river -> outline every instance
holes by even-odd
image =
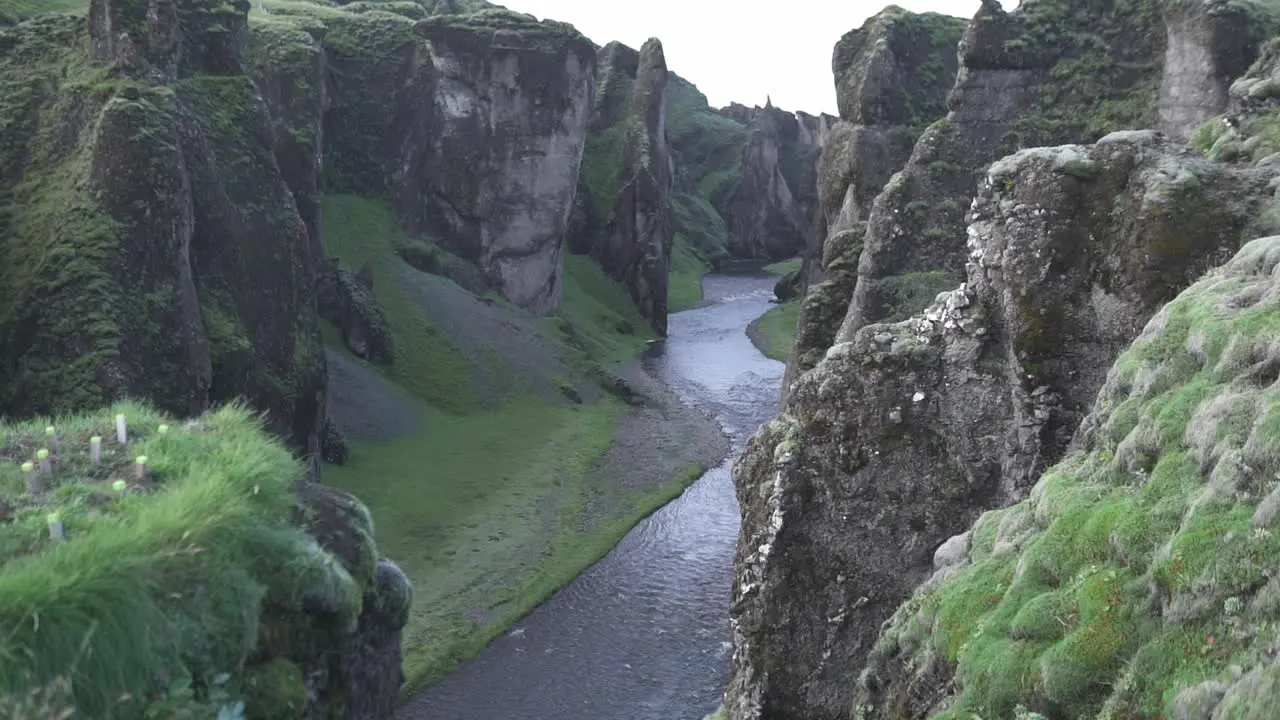
[[[776,277],[757,273],[713,274],[703,278],[704,305],[669,317],[668,338],[653,345],[643,360],[649,372],[667,383],[685,402],[712,412],[733,442],[729,460],[704,474],[679,497],[640,523],[607,555],[476,656],[415,697],[397,713],[397,720],[698,720],[718,707],[728,679],[730,652],[728,610],[739,513],[729,469],[749,436],[776,413],[783,365],[759,354],[744,332],[749,323],[768,309]]]

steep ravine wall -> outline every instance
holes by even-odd
[[[1024,497],[1046,466],[1060,459],[1114,359],[1161,305],[1252,237],[1271,201],[1269,169],[1215,165],[1180,147],[1190,127],[1224,109],[1223,78],[1243,72],[1267,26],[1252,5],[1191,4],[1163,12],[1120,2],[1099,13],[1073,3],[1026,3],[1014,14],[985,3],[965,35],[949,116],[924,132],[901,173],[889,181],[872,205],[851,300],[830,348],[810,347],[814,369],[794,373],[781,416],[760,431],[734,469],[743,519],[733,599],[734,675],[726,703],[731,718],[851,718],[855,683],[885,620],[931,571],[933,551],[987,510]],[[902,304],[899,284],[934,274],[959,290]],[[1110,129],[1149,126],[1165,131],[1112,135],[1100,143],[1023,152],[986,166],[1021,146],[1097,138]],[[1179,60],[1189,43],[1205,49],[1212,68]],[[1079,54],[1077,44],[1098,41],[1119,55]],[[1233,33],[1246,44],[1229,48],[1201,40]],[[917,676],[921,689],[946,681],[945,676]],[[916,707],[901,695],[878,707]]]
[[[867,219],[875,196],[908,159],[915,141],[926,126],[946,113],[945,100],[954,82],[958,67],[956,46],[965,28],[965,20],[931,13],[918,15],[891,6],[841,38],[833,50],[832,65],[841,117],[828,132],[818,165],[819,203],[802,274],[808,285],[797,322],[795,348],[784,379],[784,388],[801,373],[814,366],[831,343],[852,297]]]
[[[660,335],[665,335],[672,242],[671,202],[673,167],[667,136],[667,70],[661,42],[654,37],[638,51],[615,42],[599,50],[597,90],[569,237],[569,246],[574,252],[592,255],[606,272],[627,288],[640,311]]]

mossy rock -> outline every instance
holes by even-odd
[[[245,700],[244,714],[247,720],[299,720],[304,717],[308,702],[308,694],[302,673],[297,665],[283,658],[277,658],[247,669],[242,684]]]
[[[318,540],[322,548],[340,558],[345,568],[363,589],[373,586],[378,557],[372,518],[366,506],[354,496],[338,489],[311,482],[300,491],[302,502],[300,518],[307,531]]]

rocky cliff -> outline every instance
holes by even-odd
[[[1275,653],[1278,585],[1270,569],[1279,551],[1273,533],[1278,507],[1274,388],[1278,365],[1274,354],[1280,237],[1257,239],[1159,311],[1110,371],[1068,457],[1045,474],[1021,503],[983,514],[971,528],[941,544],[934,556],[934,573],[891,618],[858,681],[854,718],[1057,717],[1168,717],[1200,720],[1273,717],[1277,695]]]
[[[833,52],[832,65],[841,117],[830,130],[817,167],[819,202],[802,273],[808,286],[797,325],[795,346],[783,386],[814,365],[831,344],[852,296],[866,223],[874,197],[906,161],[917,138],[927,125],[946,114],[945,100],[958,70],[957,45],[966,25],[963,19],[929,13],[918,15],[890,6],[841,38]]]
[[[123,396],[148,397],[164,410],[187,415],[243,395],[268,414],[272,427],[300,451],[315,452],[323,417],[325,368],[315,314],[315,263],[306,226],[272,152],[271,117],[247,71],[249,35],[245,3],[156,3],[150,20],[144,6],[95,1],[91,16],[48,16],[2,31],[4,143],[0,143],[0,250],[6,258],[0,282],[0,410],[12,415],[54,414],[101,406]]]
[[[710,267],[729,259],[777,259],[798,256],[808,240],[816,204],[816,160],[833,118],[785,111],[766,103],[766,107],[749,107],[736,103],[720,110],[710,108],[705,97],[689,82],[672,73],[668,88],[668,131],[675,169],[672,209],[677,248],[687,247]]]
[[[963,215],[983,168],[996,159],[1019,148],[1092,140],[1115,129],[1152,127],[1182,139],[1193,125],[1221,111],[1226,100],[1222,87],[1247,68],[1265,31],[1262,12],[1248,3],[1196,2],[1154,6],[1135,0],[1115,0],[1098,5],[1040,0],[1006,13],[995,2],[984,2],[960,44],[961,65],[946,119],[931,125],[915,147],[897,182],[889,183],[875,201],[869,217],[854,296],[837,337],[848,341],[860,328],[872,322],[900,320],[921,309],[937,293],[963,278]]]
[[[666,331],[668,275],[672,248],[672,231],[670,214],[673,168],[666,132],[667,72],[661,42],[654,38],[646,42],[638,52],[617,42],[606,45],[599,53],[595,102],[570,237],[572,251],[592,255],[606,272],[625,286],[644,317],[664,336]]]
[[[292,25],[294,42],[308,44],[298,31],[318,34],[327,86],[309,85],[308,90],[323,92],[323,127],[303,126],[297,129],[323,137],[324,180],[328,190],[390,197],[407,232],[427,237],[435,254],[445,253],[474,267],[485,288],[495,290],[518,306],[544,315],[558,307],[562,285],[564,239],[576,189],[594,88],[595,48],[570,26],[497,9],[416,19],[374,8],[366,11],[298,16],[269,12],[262,26]],[[433,272],[439,269],[424,252],[404,253]]]
[[[827,132],[827,118],[783,111],[766,102],[766,107],[748,109],[741,106],[726,109],[726,115],[744,122],[747,128],[747,141],[742,151],[740,175],[734,192],[720,205],[729,233],[729,252],[734,258],[753,259],[783,259],[800,255],[811,233],[817,202],[816,162]]]
[[[991,166],[970,214],[967,283],[937,299],[922,315],[894,324],[871,324],[834,346],[817,366],[796,381],[780,417],[753,439],[734,471],[744,512],[734,604],[735,643],[734,717],[846,717],[852,700],[849,673],[861,667],[888,614],[927,576],[934,549],[974,520],[980,511],[1022,496],[1046,465],[1061,456],[1115,357],[1163,302],[1236,250],[1262,208],[1272,172],[1215,165],[1148,132],[1111,135],[1098,144],[1022,151]]]

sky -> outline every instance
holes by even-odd
[[[638,49],[647,38],[656,36],[662,41],[668,68],[698,86],[714,108],[738,102],[748,106],[763,105],[770,96],[774,105],[787,110],[836,114],[836,100],[830,62],[834,45],[843,34],[857,27],[887,4],[887,0],[774,0],[756,5],[757,11],[747,11],[751,4],[740,0],[491,0],[512,10],[571,23],[599,46],[615,40]],[[896,0],[895,4],[914,12],[934,11],[969,18],[976,12],[981,0]]]

